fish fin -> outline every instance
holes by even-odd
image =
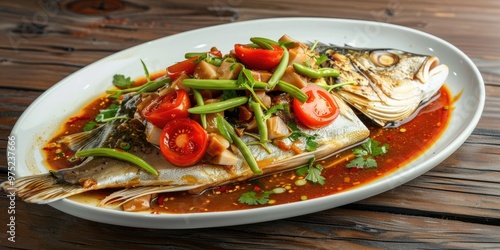
[[[66,183],[58,183],[56,178],[55,178],[50,174],[44,174],[40,175],[37,175],[22,177],[15,180],[14,186],[12,186],[10,182],[6,181],[0,185],[4,192],[11,193],[15,193],[19,197],[26,202],[33,203],[44,204],[59,200],[66,197],[86,191],[81,186],[77,186]]]
[[[91,130],[78,133],[61,137],[57,142],[67,145],[71,150],[75,152],[84,149],[101,147],[102,145],[113,131],[117,125],[119,121],[112,121]]]
[[[137,187],[125,189],[120,190],[112,193],[103,199],[97,206],[102,207],[104,206],[114,208],[120,207],[122,205],[127,202],[144,195],[157,193],[170,192],[184,191],[199,187],[200,185],[184,185],[180,186],[149,186]]]

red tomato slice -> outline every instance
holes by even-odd
[[[147,120],[159,128],[163,128],[167,122],[176,118],[184,118],[189,116],[189,112],[187,111],[191,106],[188,94],[184,90],[179,90],[173,91],[152,101],[142,110],[142,114],[145,118]]]
[[[199,123],[189,118],[179,118],[171,121],[166,124],[162,131],[162,134],[160,138],[160,149],[164,157],[172,164],[183,167],[192,165],[198,162],[205,154],[207,147],[208,136],[207,133]]]
[[[294,112],[297,118],[301,123],[310,128],[314,129],[321,128],[326,126],[332,122],[338,117],[339,113],[338,106],[332,95],[322,88],[315,85],[311,84],[301,89],[301,90],[308,95],[307,101],[303,103],[295,99],[293,101],[293,106]]]
[[[284,53],[283,49],[279,46],[273,45],[274,50],[270,50],[259,48],[254,48],[247,45],[235,44],[235,53],[238,59],[247,67],[252,69],[261,70],[271,70],[275,68],[279,63]]]
[[[190,58],[167,67],[167,74],[173,81],[177,78],[182,74],[191,74],[194,72],[196,64],[196,60],[198,59],[198,55],[194,57]]]

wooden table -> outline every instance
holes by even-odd
[[[0,245],[19,248],[37,249],[50,248],[129,248],[138,249],[155,248],[220,249],[279,248],[316,249],[387,248],[404,249],[463,248],[467,249],[500,248],[500,3],[495,0],[444,0],[440,1],[414,0],[285,1],[237,0],[193,1],[114,1],[64,1],[56,0],[34,1],[13,1],[1,0],[0,5],[0,152],[1,181],[6,180],[6,152],[7,138],[19,115],[44,91],[63,78],[94,61],[121,50],[153,39],[211,25],[270,17],[308,16],[372,20],[401,25],[424,31],[449,41],[470,56],[480,69],[486,84],[486,106],[479,124],[467,141],[451,156],[432,170],[418,178],[383,194],[345,206],[298,217],[256,224],[197,230],[156,230],[122,227],[88,221],[65,214],[46,205],[27,204],[19,200],[15,204],[16,220],[15,243],[8,241],[8,211],[9,201],[6,195],[0,195]]]

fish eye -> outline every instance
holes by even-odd
[[[395,65],[399,62],[399,56],[393,53],[386,51],[381,50],[371,51],[369,56],[372,63],[376,65],[377,66],[385,67],[389,67]]]

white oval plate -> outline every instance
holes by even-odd
[[[99,222],[126,226],[150,228],[198,228],[234,225],[274,220],[311,213],[339,206],[360,200],[394,188],[407,182],[433,168],[457,150],[473,131],[481,115],[485,99],[485,91],[483,81],[478,70],[469,58],[457,48],[445,41],[425,33],[408,28],[382,23],[352,20],[313,18],[281,18],[240,22],[204,28],[162,38],[127,49],[95,62],[67,77],[42,94],[21,116],[12,131],[12,135],[16,136],[18,162],[27,164],[18,164],[18,176],[23,176],[46,172],[41,147],[52,136],[64,120],[89,101],[110,87],[113,74],[124,74],[133,78],[143,75],[140,59],[145,62],[151,72],[161,70],[175,62],[182,60],[185,52],[208,51],[213,45],[227,53],[235,43],[248,43],[251,36],[258,36],[277,39],[285,33],[300,41],[318,41],[341,45],[346,44],[359,47],[372,47],[395,48],[411,52],[437,55],[450,69],[450,75],[446,83],[454,96],[463,90],[464,94],[455,104],[450,123],[439,140],[421,156],[396,172],[353,190],[320,198],[288,204],[238,211],[185,214],[156,214],[132,213],[100,208],[65,199],[49,204],[53,207],[71,215]]]

